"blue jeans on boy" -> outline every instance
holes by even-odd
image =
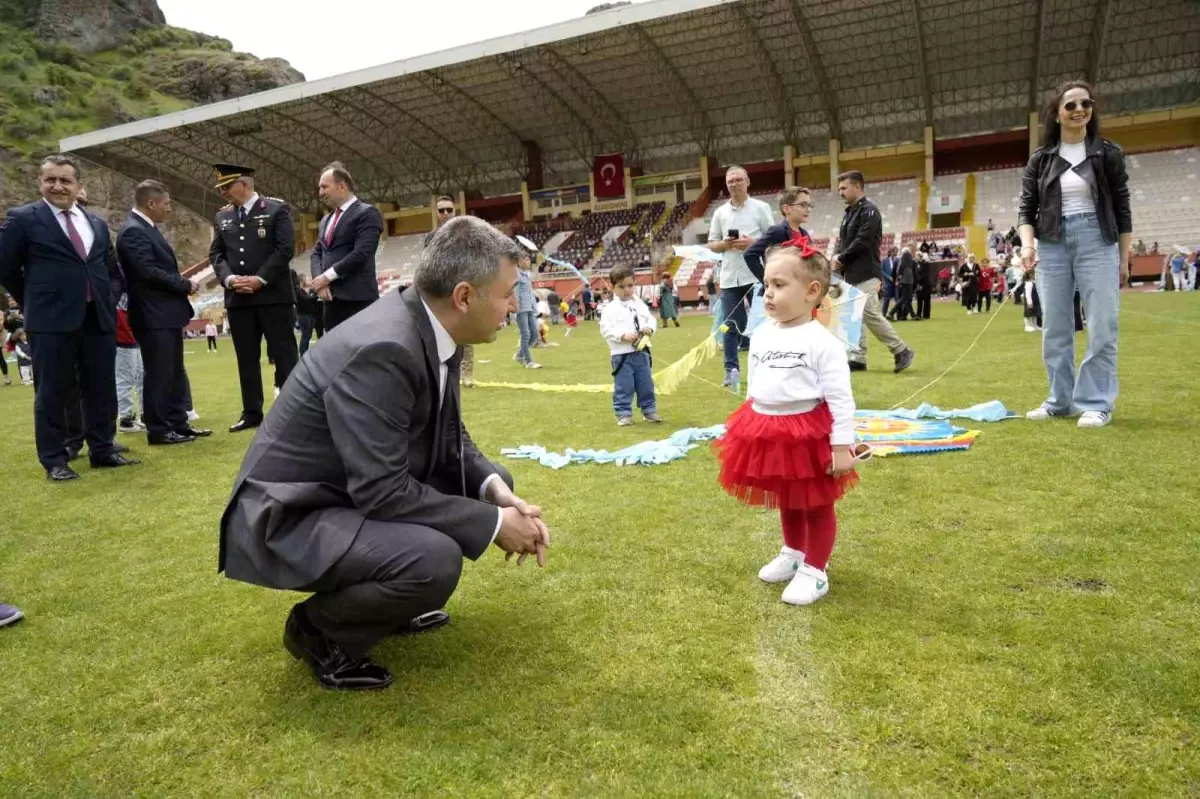
[[[739,368],[739,349],[743,342],[747,340],[743,334],[747,325],[747,313],[745,301],[754,289],[755,283],[731,288],[722,288],[720,294],[722,322],[727,325],[728,331],[723,335],[724,358],[724,366],[726,373],[733,369]]]
[[[1073,410],[1112,412],[1118,392],[1117,352],[1120,278],[1118,244],[1104,242],[1096,214],[1081,214],[1063,218],[1060,242],[1039,241],[1039,261],[1036,271],[1036,280],[1043,317],[1043,357],[1051,389],[1044,406],[1054,414],[1065,414]],[[1089,323],[1085,356],[1076,373],[1074,361],[1075,313],[1072,299],[1077,288]]]
[[[517,312],[517,323],[520,341],[517,360],[524,364],[532,362],[531,347],[538,334],[535,311]]]
[[[611,355],[611,366],[614,371],[613,409],[618,418],[632,416],[632,396],[636,393],[639,407],[643,415],[656,412],[656,400],[651,369],[651,357],[648,351],[639,351],[634,353]]]

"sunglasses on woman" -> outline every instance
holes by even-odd
[[[1091,99],[1084,99],[1080,101],[1070,101],[1064,104],[1064,109],[1069,112],[1074,112],[1077,107],[1086,110],[1091,110],[1094,106],[1094,101]]]

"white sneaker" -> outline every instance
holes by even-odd
[[[1030,411],[1026,415],[1027,419],[1035,421],[1043,421],[1051,418],[1070,417],[1077,414],[1071,412],[1061,413],[1056,413],[1051,411],[1044,405]]]
[[[199,414],[193,409],[189,409],[187,413],[187,420],[190,422],[198,421],[200,418]]]
[[[794,549],[784,546],[776,557],[761,568],[758,574],[759,579],[768,583],[778,583],[792,580],[803,561],[804,553]]]
[[[1112,416],[1110,412],[1092,411],[1084,411],[1080,417],[1078,423],[1078,427],[1083,428],[1097,428],[1105,426],[1111,422]]]
[[[829,581],[825,572],[806,564],[800,564],[795,576],[784,590],[781,598],[783,602],[794,605],[808,605],[815,602],[828,593]]]
[[[542,368],[542,365],[533,361],[531,361],[525,364],[525,368],[530,369],[538,369]]]
[[[124,433],[134,433],[145,432],[147,429],[144,424],[139,421],[136,419],[123,420],[119,421],[118,428],[119,432]]]

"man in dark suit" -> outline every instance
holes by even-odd
[[[117,254],[127,280],[129,324],[141,350],[144,366],[143,411],[150,445],[171,445],[189,442],[212,432],[194,428],[189,424],[187,412],[190,408],[184,363],[182,331],[195,313],[187,297],[199,290],[198,282],[180,276],[174,251],[158,228],[171,213],[171,199],[167,188],[158,181],[146,180],[135,188],[135,205],[118,233]]]
[[[339,324],[372,304],[379,296],[376,278],[376,254],[383,228],[383,218],[378,209],[356,198],[353,178],[341,163],[333,162],[320,175],[319,193],[321,200],[332,212],[322,220],[317,241],[310,256],[312,288],[323,301],[324,330],[331,331]]]
[[[112,249],[109,231],[103,220],[80,209],[75,202],[81,188],[78,164],[67,156],[53,155],[44,158],[38,174],[43,200],[10,211],[0,230],[0,279],[22,307],[32,352],[35,385],[35,437],[39,459],[50,480],[61,481],[79,478],[68,464],[65,411],[71,381],[78,377],[83,406],[83,425],[92,467],[120,467],[139,463],[114,451],[116,415],[115,362],[116,299],[123,289],[120,272]]]
[[[513,495],[511,475],[478,452],[460,419],[458,378],[462,344],[491,342],[514,301],[519,248],[484,221],[470,217],[449,221],[426,247],[412,287],[386,296],[327,335],[300,363],[249,449],[222,518],[219,567],[228,577],[273,588],[311,592],[315,595],[294,607],[285,625],[284,644],[295,657],[304,659],[322,687],[352,690],[387,687],[392,675],[366,657],[374,644],[390,634],[435,626],[449,619],[441,609],[457,585],[464,557],[478,559],[493,543],[508,554],[534,555],[542,566],[550,537],[539,510]]]
[[[263,394],[260,364],[262,339],[266,339],[268,353],[274,362],[276,394],[281,389],[299,358],[297,344],[293,331],[295,322],[295,298],[288,265],[294,253],[294,229],[288,207],[284,201],[259,195],[255,189],[252,168],[217,163],[217,189],[230,204],[217,213],[215,223],[216,231],[210,250],[210,262],[225,290],[225,303],[237,360],[243,408],[240,420],[229,428],[231,433],[259,427],[263,417]]]

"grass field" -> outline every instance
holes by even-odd
[[[524,461],[509,463],[521,494],[544,505],[555,536],[548,568],[509,565],[494,551],[465,567],[449,627],[424,636],[389,640],[374,653],[397,677],[389,691],[364,696],[323,692],[279,644],[283,619],[297,596],[235,583],[216,574],[217,523],[248,439],[223,432],[240,410],[232,348],[226,340],[215,357],[192,341],[187,360],[198,409],[215,436],[187,446],[153,450],[125,435],[144,465],[114,472],[82,470],[82,481],[49,485],[34,459],[30,388],[0,388],[0,450],[6,478],[0,536],[0,599],[21,605],[29,618],[0,635],[0,796],[767,796],[960,795],[1195,796],[1200,793],[1200,653],[1196,401],[1200,387],[1200,296],[1139,294],[1123,297],[1120,400],[1114,426],[1086,432],[1067,422],[988,424],[974,451],[873,461],[862,470],[863,485],[840,505],[841,536],[830,566],[831,593],[810,609],[785,606],[754,574],[779,546],[778,519],[740,506],[716,489],[714,459],[706,447],[673,464],[649,468],[582,466],[552,471]],[[463,399],[470,429],[486,454],[523,443],[613,449],[683,427],[722,422],[736,400],[695,378],[659,405],[667,425],[616,429],[607,396],[476,389]],[[1006,307],[973,354],[920,398],[948,408],[996,398],[1022,413],[1045,396],[1038,337],[1022,333],[1018,309]],[[888,407],[923,386],[961,353],[988,320],[938,302],[931,322],[900,327],[920,355],[912,371],[896,377],[875,343],[870,373],[854,376],[859,407]],[[546,369],[522,373],[511,359],[513,331],[477,351],[479,379],[605,383],[608,357],[594,323],[538,354]],[[707,333],[708,318],[691,317],[656,338],[656,363],[667,364]],[[721,367],[714,360],[699,375],[718,381]]]

